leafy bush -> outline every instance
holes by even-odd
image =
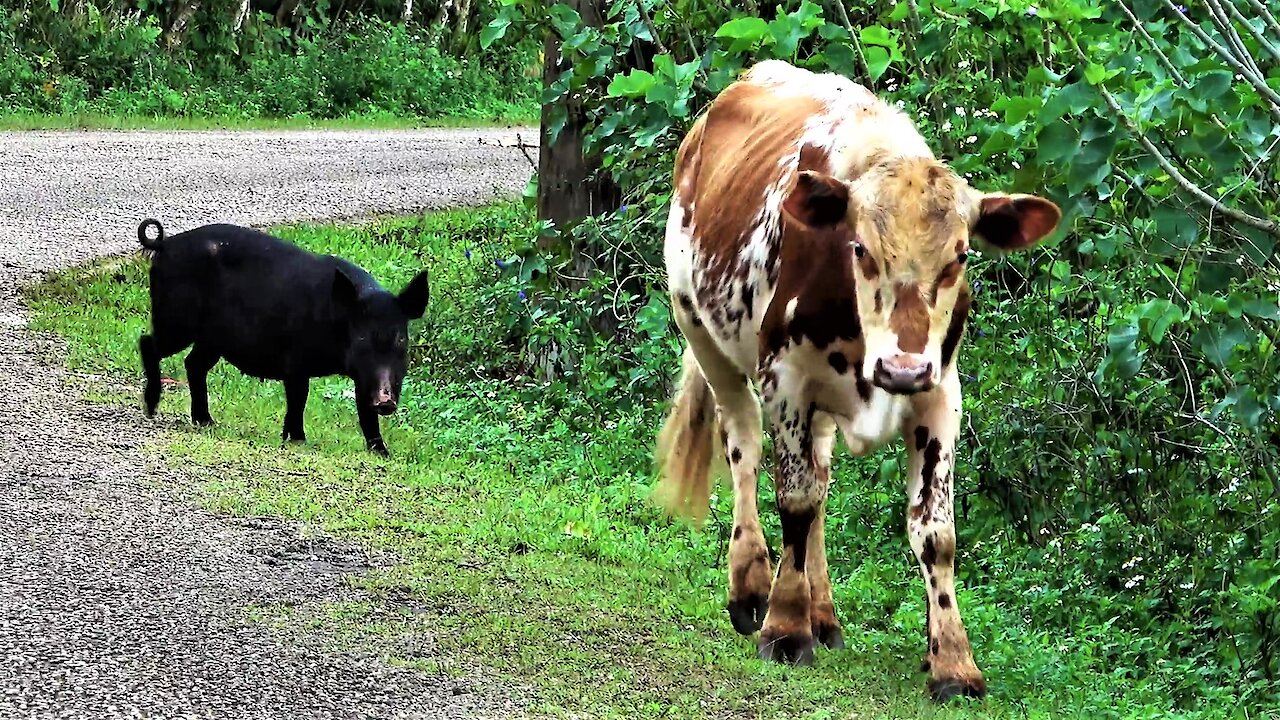
[[[532,28],[557,33],[566,58],[545,99],[576,98],[591,118],[589,144],[624,191],[624,208],[558,231],[565,241],[532,243],[514,259],[504,292],[522,291],[527,300],[507,307],[514,340],[579,358],[587,395],[599,402],[656,403],[676,361],[673,329],[657,321],[665,302],[659,253],[674,150],[697,113],[746,66],[762,58],[778,58],[851,76],[911,110],[939,153],[976,185],[1042,192],[1059,202],[1068,216],[1059,237],[1034,253],[975,262],[978,308],[962,363],[968,416],[957,491],[963,547],[973,548],[961,571],[968,586],[993,584],[1004,598],[1016,597],[1034,623],[1103,636],[1112,627],[1147,640],[1095,647],[1120,673],[1166,677],[1181,708],[1206,700],[1254,706],[1280,701],[1280,490],[1275,469],[1280,458],[1280,387],[1276,359],[1280,265],[1276,257],[1280,129],[1280,27],[1261,2],[1217,0],[1190,9],[1161,0],[1125,0],[1103,7],[1067,0],[1044,3],[943,0],[891,3],[784,1],[768,19],[692,2],[607,1],[603,25],[588,25],[568,5],[508,0],[484,35],[490,43]],[[885,452],[869,460],[843,460],[830,506],[829,543],[841,557],[863,552],[869,539],[901,545],[902,503],[896,456]],[[552,134],[564,126],[564,114],[552,117]]]
[[[442,50],[425,28],[361,16],[310,33],[254,24],[238,35],[212,22],[180,49],[167,53],[159,20],[155,14],[92,12],[76,17],[32,0],[27,8],[0,9],[0,102],[6,112],[67,115],[85,114],[254,118],[277,117],[332,118],[379,115],[403,118],[527,119],[536,113],[533,46],[526,44],[504,55],[479,53],[459,58]]]

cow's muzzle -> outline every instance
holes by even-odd
[[[880,358],[876,362],[872,378],[873,384],[891,393],[900,394],[912,394],[930,390],[933,386],[933,364],[922,355],[905,353],[886,358]]]

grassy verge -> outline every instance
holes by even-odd
[[[114,116],[103,114],[89,113],[69,115],[50,115],[18,114],[0,115],[0,131],[53,130],[157,130],[168,131],[235,130],[372,129],[405,129],[469,127],[506,127],[528,125],[536,122],[535,116],[517,116],[485,119],[448,117],[432,118],[408,118],[392,116],[362,116],[334,119],[317,119],[305,117],[283,118],[183,117],[149,116]]]
[[[487,304],[496,260],[526,231],[527,217],[513,205],[350,227],[286,227],[280,234],[308,247],[349,257],[397,289],[424,263],[433,270],[433,304],[416,332],[414,364],[401,411],[383,426],[393,459],[382,461],[364,452],[344,380],[314,382],[307,412],[308,445],[281,449],[277,440],[284,406],[281,386],[247,379],[223,364],[210,377],[211,409],[219,425],[205,432],[186,426],[186,393],[169,389],[160,406],[175,428],[164,435],[162,451],[170,462],[202,478],[206,503],[226,513],[284,515],[399,554],[405,562],[391,571],[355,580],[389,601],[410,599],[420,611],[407,621],[436,639],[452,670],[482,665],[533,686],[536,709],[581,717],[1030,717],[1158,717],[1172,715],[1171,679],[1160,673],[1157,647],[1147,669],[1117,666],[1110,659],[1145,640],[1090,620],[1071,630],[1041,625],[1015,576],[1028,565],[1024,557],[996,558],[999,546],[969,551],[1008,569],[976,583],[963,563],[960,601],[993,693],[987,701],[938,709],[923,699],[923,676],[915,671],[924,643],[919,581],[902,537],[867,534],[828,546],[838,570],[836,600],[850,648],[820,654],[815,668],[794,669],[755,661],[753,641],[734,634],[723,611],[725,523],[699,531],[662,519],[648,502],[648,449],[660,409],[591,402],[569,389],[511,378],[483,366],[501,355]],[[136,339],[147,325],[145,263],[137,259],[68,270],[27,292],[36,327],[66,336],[71,367],[120,378],[137,378]],[[346,634],[372,638],[389,631],[359,606],[342,606],[320,618]],[[876,513],[894,491],[860,486],[855,475],[837,490]],[[853,536],[858,517],[833,517],[829,525]],[[1239,708],[1204,708],[1202,717],[1222,717]],[[166,371],[181,379],[181,359],[167,360]],[[763,512],[776,539],[773,512]]]

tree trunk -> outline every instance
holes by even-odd
[[[463,50],[467,41],[467,29],[471,6],[471,0],[457,0],[457,6],[455,27],[453,32],[451,45],[457,51]]]
[[[277,9],[275,20],[277,26],[282,27],[287,25],[292,26],[294,18],[299,8],[300,0],[282,0]]]
[[[550,220],[562,231],[582,218],[616,209],[620,202],[620,190],[605,173],[599,173],[600,158],[584,154],[584,146],[588,120],[579,100],[570,98],[559,101],[567,113],[567,121],[555,142],[549,137],[557,105],[548,103],[542,107],[537,211],[539,219]],[[545,42],[543,86],[550,86],[569,65],[561,64],[559,40],[552,31]],[[602,11],[606,0],[568,0],[568,4],[576,10],[588,25],[603,26]],[[553,241],[544,238],[544,244]]]
[[[234,25],[234,30],[236,33],[240,32],[249,15],[251,7],[251,0],[239,0],[239,6],[237,10]]]
[[[411,19],[413,8],[413,0],[403,0],[401,19],[403,24],[408,24]]]
[[[440,0],[437,10],[429,26],[428,33],[428,39],[431,44],[435,44],[437,39],[444,36],[444,30],[448,22],[449,12],[452,8],[454,0]]]
[[[199,9],[201,4],[201,0],[183,0],[179,5],[177,12],[172,22],[166,31],[164,40],[167,49],[170,53],[181,48],[185,40],[186,33],[191,20]]]

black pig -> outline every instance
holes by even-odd
[[[303,416],[311,377],[342,375],[353,379],[360,426],[369,449],[387,456],[377,417],[395,412],[407,366],[408,321],[422,317],[430,294],[426,270],[416,276],[398,296],[385,291],[366,271],[339,257],[317,255],[257,230],[226,224],[207,225],[167,238],[159,221],[147,218],[138,227],[138,240],[151,255],[152,333],[141,336],[139,346],[146,379],[144,397],[147,415],[153,415],[161,395],[160,360],[193,345],[185,360],[191,397],[191,418],[197,425],[210,425],[206,380],[209,370],[222,358],[250,377],[283,381],[287,398],[282,440],[304,441]],[[148,237],[148,229],[155,228],[156,238]]]

